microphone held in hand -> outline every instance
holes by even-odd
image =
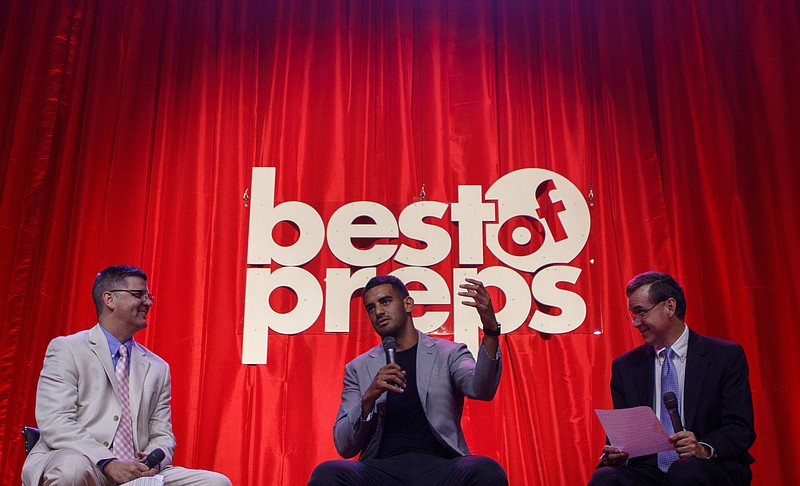
[[[144,460],[144,464],[148,466],[148,468],[153,468],[157,466],[165,457],[165,452],[161,448],[157,448],[152,451],[149,454]]]
[[[396,363],[395,356],[396,348],[397,346],[395,338],[391,336],[387,336],[383,341],[383,345],[386,355],[387,360],[387,364],[392,364]]]
[[[677,398],[674,392],[668,391],[663,394],[663,400],[665,407],[669,414],[674,431],[676,433],[684,430],[678,409],[678,405]]]

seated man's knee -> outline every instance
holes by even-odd
[[[680,459],[674,462],[668,470],[666,475],[665,484],[670,485],[701,484],[714,484],[713,479],[706,467],[708,464],[705,459],[701,459],[690,457]]]
[[[160,474],[164,476],[164,484],[198,485],[207,486],[232,486],[230,479],[224,475],[215,471],[199,469],[191,469],[179,466],[169,465],[162,469]]]
[[[321,463],[314,468],[308,483],[309,486],[337,484],[344,478],[350,476],[357,463],[353,461],[337,460],[332,460]]]
[[[208,471],[208,477],[202,481],[205,486],[232,486],[232,483],[229,478],[222,474],[210,471]]]
[[[42,484],[58,486],[59,485],[73,485],[96,484],[97,480],[97,476],[99,472],[89,458],[82,454],[71,450],[61,450],[54,453],[47,463],[43,472],[42,479]]]
[[[595,470],[592,475],[588,484],[590,486],[610,486],[618,484],[618,473],[614,467],[607,466],[601,467]]]
[[[469,472],[469,477],[474,481],[488,485],[508,485],[507,476],[502,466],[496,461],[488,457],[482,456],[466,456],[460,462],[459,468],[467,468]]]

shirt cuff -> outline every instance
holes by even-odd
[[[700,441],[698,441],[698,443],[703,445],[709,449],[710,453],[709,457],[705,458],[708,459],[716,459],[718,455],[717,456],[717,452],[710,444]]]

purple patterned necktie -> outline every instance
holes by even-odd
[[[675,352],[670,348],[665,348],[662,352],[664,356],[664,360],[661,369],[661,393],[659,397],[661,405],[660,420],[669,435],[675,434],[669,414],[664,404],[663,399],[664,392],[674,392],[679,405],[680,412],[680,401],[677,371],[672,361],[672,356]],[[657,458],[658,467],[665,473],[671,464],[679,458],[675,449],[658,453]]]
[[[123,344],[119,349],[119,356],[116,367],[115,373],[117,384],[118,397],[121,405],[121,414],[120,421],[113,442],[113,450],[119,460],[128,461],[132,461],[135,457],[133,443],[132,421],[130,405],[128,367],[128,348]]]

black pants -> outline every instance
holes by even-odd
[[[740,474],[732,474],[721,466],[716,460],[710,460],[695,458],[684,458],[678,460],[671,465],[666,474],[657,467],[655,460],[640,463],[627,466],[604,466],[595,470],[588,486],[665,486],[678,485],[682,486],[695,485],[713,486],[720,485],[736,485],[741,486],[750,484],[752,477],[748,470]]]
[[[494,486],[506,486],[508,482],[505,472],[500,464],[490,458],[482,456],[468,456],[449,459],[421,454],[409,453],[386,459],[372,459],[363,461],[335,460],[322,463],[315,468],[308,483],[309,486],[331,485],[354,486],[382,486],[405,485],[428,486],[465,486],[469,485]]]

